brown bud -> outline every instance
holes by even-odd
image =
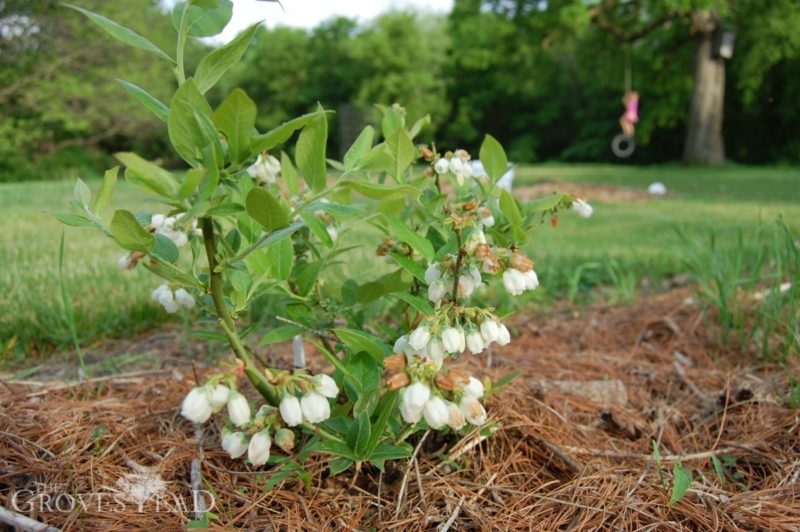
[[[510,262],[511,266],[516,269],[522,272],[526,272],[530,271],[533,267],[533,261],[521,253],[517,252],[514,252],[511,257]]]
[[[478,205],[479,205],[477,201],[478,200],[471,200],[467,202],[463,205],[464,212],[465,211],[471,211],[477,209]]]
[[[483,259],[483,273],[496,274],[501,270],[501,266],[498,260],[494,256],[490,256]]]
[[[387,387],[391,390],[396,390],[404,387],[410,384],[409,377],[404,373],[397,373],[390,376],[386,381]]]
[[[423,175],[427,177],[434,177],[435,175],[435,171],[433,168],[429,167],[423,171]]]
[[[421,146],[420,148],[420,152],[421,156],[427,160],[430,160],[433,156],[434,155],[432,150],[426,146]]]
[[[384,370],[391,372],[397,372],[403,370],[406,366],[406,357],[402,354],[396,354],[389,356],[384,359]]]
[[[452,391],[455,389],[455,384],[449,375],[442,373],[438,373],[435,378],[435,382],[438,388],[443,390]]]
[[[461,389],[469,383],[470,374],[462,370],[454,369],[449,371],[448,375],[452,382],[455,388]]]
[[[492,251],[489,245],[484,243],[480,243],[475,248],[474,255],[478,260],[483,261],[488,258],[492,256]]]
[[[550,219],[551,225],[554,228],[556,228],[558,224],[558,218],[556,214],[553,214]]]

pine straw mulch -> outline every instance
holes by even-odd
[[[526,317],[515,322],[521,338],[492,354],[492,367],[486,368],[486,357],[464,357],[464,366],[498,377],[518,370],[521,376],[489,401],[490,415],[499,428],[488,441],[473,432],[457,442],[431,433],[422,440],[416,460],[387,464],[385,474],[369,467],[328,479],[324,457],[309,458],[310,486],[289,480],[270,490],[263,487],[271,471],[253,471],[241,461],[231,461],[218,447],[218,427],[208,425],[198,442],[193,427],[178,415],[176,406],[195,381],[190,372],[172,369],[80,386],[37,391],[15,385],[0,398],[0,504],[9,509],[16,489],[22,502],[31,500],[31,491],[74,494],[111,493],[133,473],[155,473],[167,483],[167,492],[189,500],[191,460],[199,457],[206,488],[215,494],[217,519],[211,525],[220,529],[404,530],[450,529],[455,530],[683,530],[800,530],[800,414],[786,405],[788,378],[797,368],[758,363],[734,350],[712,353],[706,323],[696,308],[686,304],[687,290],[678,290],[626,306],[552,312],[546,318]],[[64,529],[102,530],[178,529],[194,516],[175,504],[114,505],[95,501],[69,512],[34,508],[30,517]],[[669,504],[672,468],[680,460],[695,477],[686,495],[674,505]],[[659,443],[661,467],[652,460],[652,441]],[[712,465],[712,454],[723,460],[721,479]]]
[[[643,190],[621,187],[610,185],[590,183],[580,183],[555,179],[541,179],[531,185],[514,187],[513,192],[516,197],[523,201],[527,201],[539,198],[557,191],[568,194],[590,201],[599,201],[607,203],[634,202],[654,200],[664,196],[654,196]]]

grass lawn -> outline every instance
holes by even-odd
[[[534,294],[537,299],[558,297],[598,283],[612,282],[632,289],[643,276],[655,281],[666,275],[681,271],[675,228],[679,227],[696,239],[706,238],[712,227],[722,241],[732,242],[741,228],[746,238],[754,239],[759,224],[768,224],[781,214],[795,231],[800,221],[800,168],[726,168],[718,169],[669,167],[578,166],[549,165],[517,169],[518,186],[547,178],[599,183],[644,189],[651,181],[664,181],[671,195],[667,198],[628,204],[606,204],[594,201],[595,215],[589,220],[563,215],[556,231],[544,224],[528,243],[528,251],[536,261],[543,289]],[[47,213],[66,210],[73,184],[69,182],[0,184],[0,208],[5,233],[0,245],[0,354],[8,358],[70,342],[61,304],[58,261],[58,249],[62,226]],[[113,243],[92,230],[68,228],[66,234],[65,282],[72,294],[80,338],[86,342],[108,334],[122,336],[157,325],[165,319],[165,314],[149,301],[149,292],[158,282],[142,269],[132,272],[120,272],[115,263],[121,252]],[[160,210],[155,206],[145,204],[146,196],[121,182],[115,192],[113,207],[136,210]],[[373,262],[373,242],[365,245],[363,260]]]

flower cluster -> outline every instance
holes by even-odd
[[[181,308],[189,309],[195,306],[195,301],[192,295],[188,291],[183,288],[179,288],[173,291],[167,284],[162,284],[155,289],[151,294],[151,299],[161,304],[168,313],[175,313]]]
[[[400,412],[404,421],[411,424],[417,423],[424,418],[428,426],[436,430],[448,427],[454,430],[461,430],[467,423],[480,426],[486,422],[487,414],[480,400],[484,395],[484,386],[479,380],[459,370],[443,370],[440,363],[416,357],[409,359],[403,354],[395,354],[385,360],[385,368],[392,373],[387,380],[389,388],[400,390]]]
[[[250,176],[256,179],[262,184],[274,184],[281,171],[281,164],[279,160],[273,156],[266,153],[260,153],[253,164],[246,169]]]
[[[154,233],[163,235],[173,242],[178,247],[183,247],[188,241],[188,233],[198,235],[202,234],[197,226],[197,219],[193,219],[189,224],[184,223],[186,219],[185,213],[175,216],[168,216],[161,214],[156,214],[151,217],[149,229]]]
[[[286,389],[279,406],[281,417],[287,426],[292,427],[299,425],[305,421],[312,423],[320,423],[330,418],[330,406],[327,400],[336,398],[339,392],[338,387],[333,379],[327,375],[319,374],[312,378],[311,385],[300,398]]]
[[[334,380],[327,375],[319,374],[312,377],[303,373],[292,375],[280,375],[277,379],[284,394],[278,409],[265,403],[254,414],[246,397],[233,388],[234,377],[227,377],[229,387],[221,383],[225,376],[213,376],[206,384],[192,389],[183,400],[180,413],[187,419],[195,423],[205,423],[211,416],[227,407],[228,424],[222,431],[222,447],[234,460],[246,454],[251,464],[258,466],[265,464],[269,458],[272,442],[287,453],[294,447],[295,435],[291,428],[306,423],[320,423],[331,417],[329,400],[337,397],[339,390]],[[297,392],[303,392],[299,399]]]
[[[472,178],[474,174],[471,161],[470,163],[471,155],[465,150],[459,149],[454,152],[448,152],[433,163],[433,167],[436,173],[440,175],[450,173],[454,175],[459,185],[464,185],[466,180]]]

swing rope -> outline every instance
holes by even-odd
[[[630,56],[630,45],[626,45],[624,49],[625,55],[625,94],[629,93],[632,89],[631,59]]]

